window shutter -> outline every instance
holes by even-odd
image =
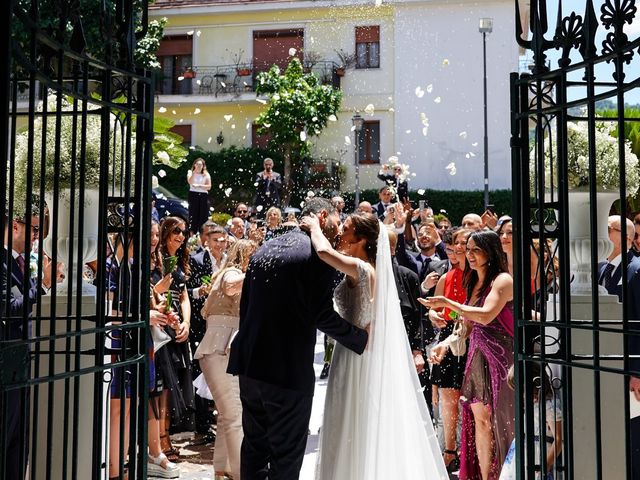
[[[360,27],[356,27],[356,43],[374,43],[380,41],[380,36],[379,32],[380,28],[379,26],[362,26]]]
[[[192,49],[193,45],[192,38],[188,36],[169,36],[163,38],[160,43],[160,46],[157,52],[157,56],[169,56],[192,55]]]

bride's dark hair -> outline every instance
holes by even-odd
[[[379,233],[380,223],[376,215],[368,213],[355,213],[348,216],[350,217],[353,226],[355,235],[359,239],[364,239],[366,242],[365,247],[365,251],[370,262],[375,265],[377,248],[377,241]]]

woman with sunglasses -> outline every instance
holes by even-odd
[[[461,480],[477,479],[490,480],[499,478],[501,468],[514,435],[514,393],[507,387],[507,372],[513,361],[513,334],[514,330],[512,305],[513,293],[513,280],[509,272],[499,236],[493,231],[480,231],[471,235],[467,241],[466,254],[468,265],[463,275],[467,298],[464,303],[449,299],[444,296],[436,296],[420,301],[429,308],[448,308],[473,326],[470,337],[468,355],[461,392],[463,411],[461,449],[461,467],[459,476]],[[439,349],[444,347],[436,347],[433,355],[442,355]]]
[[[192,383],[190,352],[187,340],[189,336],[191,312],[186,286],[186,280],[189,273],[189,255],[185,240],[189,234],[185,220],[170,216],[163,219],[159,227],[160,238],[151,259],[155,267],[150,277],[153,285],[153,293],[158,303],[166,302],[172,321],[163,329],[173,339],[156,353],[155,361],[159,387],[162,392],[160,396],[160,432],[163,451],[172,463],[178,460],[178,451],[171,446],[169,435],[169,423],[176,431],[190,431],[194,429],[194,395]],[[163,271],[171,265],[167,257],[177,257],[174,271]]]
[[[457,430],[459,411],[460,390],[462,383],[467,355],[456,356],[448,349],[439,349],[445,355],[431,360],[434,364],[431,374],[432,384],[438,389],[434,389],[436,397],[434,403],[440,402],[440,410],[444,428],[444,447],[443,457],[447,470],[451,473],[457,471],[460,465],[457,447]],[[435,288],[435,295],[443,295],[449,299],[462,303],[466,301],[466,292],[463,282],[463,273],[467,265],[466,256],[466,244],[471,231],[466,229],[459,229],[454,232],[451,240],[452,244],[447,246],[447,255],[452,268],[440,278]],[[439,340],[445,340],[453,333],[456,316],[447,308],[440,309],[431,308],[428,314],[433,326],[440,329]]]

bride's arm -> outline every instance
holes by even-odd
[[[342,254],[334,249],[327,238],[323,234],[320,226],[318,217],[312,214],[309,216],[304,216],[301,221],[300,226],[310,232],[312,244],[318,255],[321,260],[350,277],[357,279],[358,275],[357,265],[359,259]]]

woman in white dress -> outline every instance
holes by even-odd
[[[402,317],[392,269],[389,243],[385,228],[372,214],[353,214],[345,220],[336,251],[321,232],[318,221],[314,216],[303,218],[302,226],[310,231],[313,245],[322,260],[345,274],[345,278],[335,290],[334,299],[337,310],[343,318],[370,331],[369,343],[363,355],[356,355],[336,344],[326,397],[316,478],[320,480],[386,480],[390,478],[448,479],[433,426],[416,372]]]

